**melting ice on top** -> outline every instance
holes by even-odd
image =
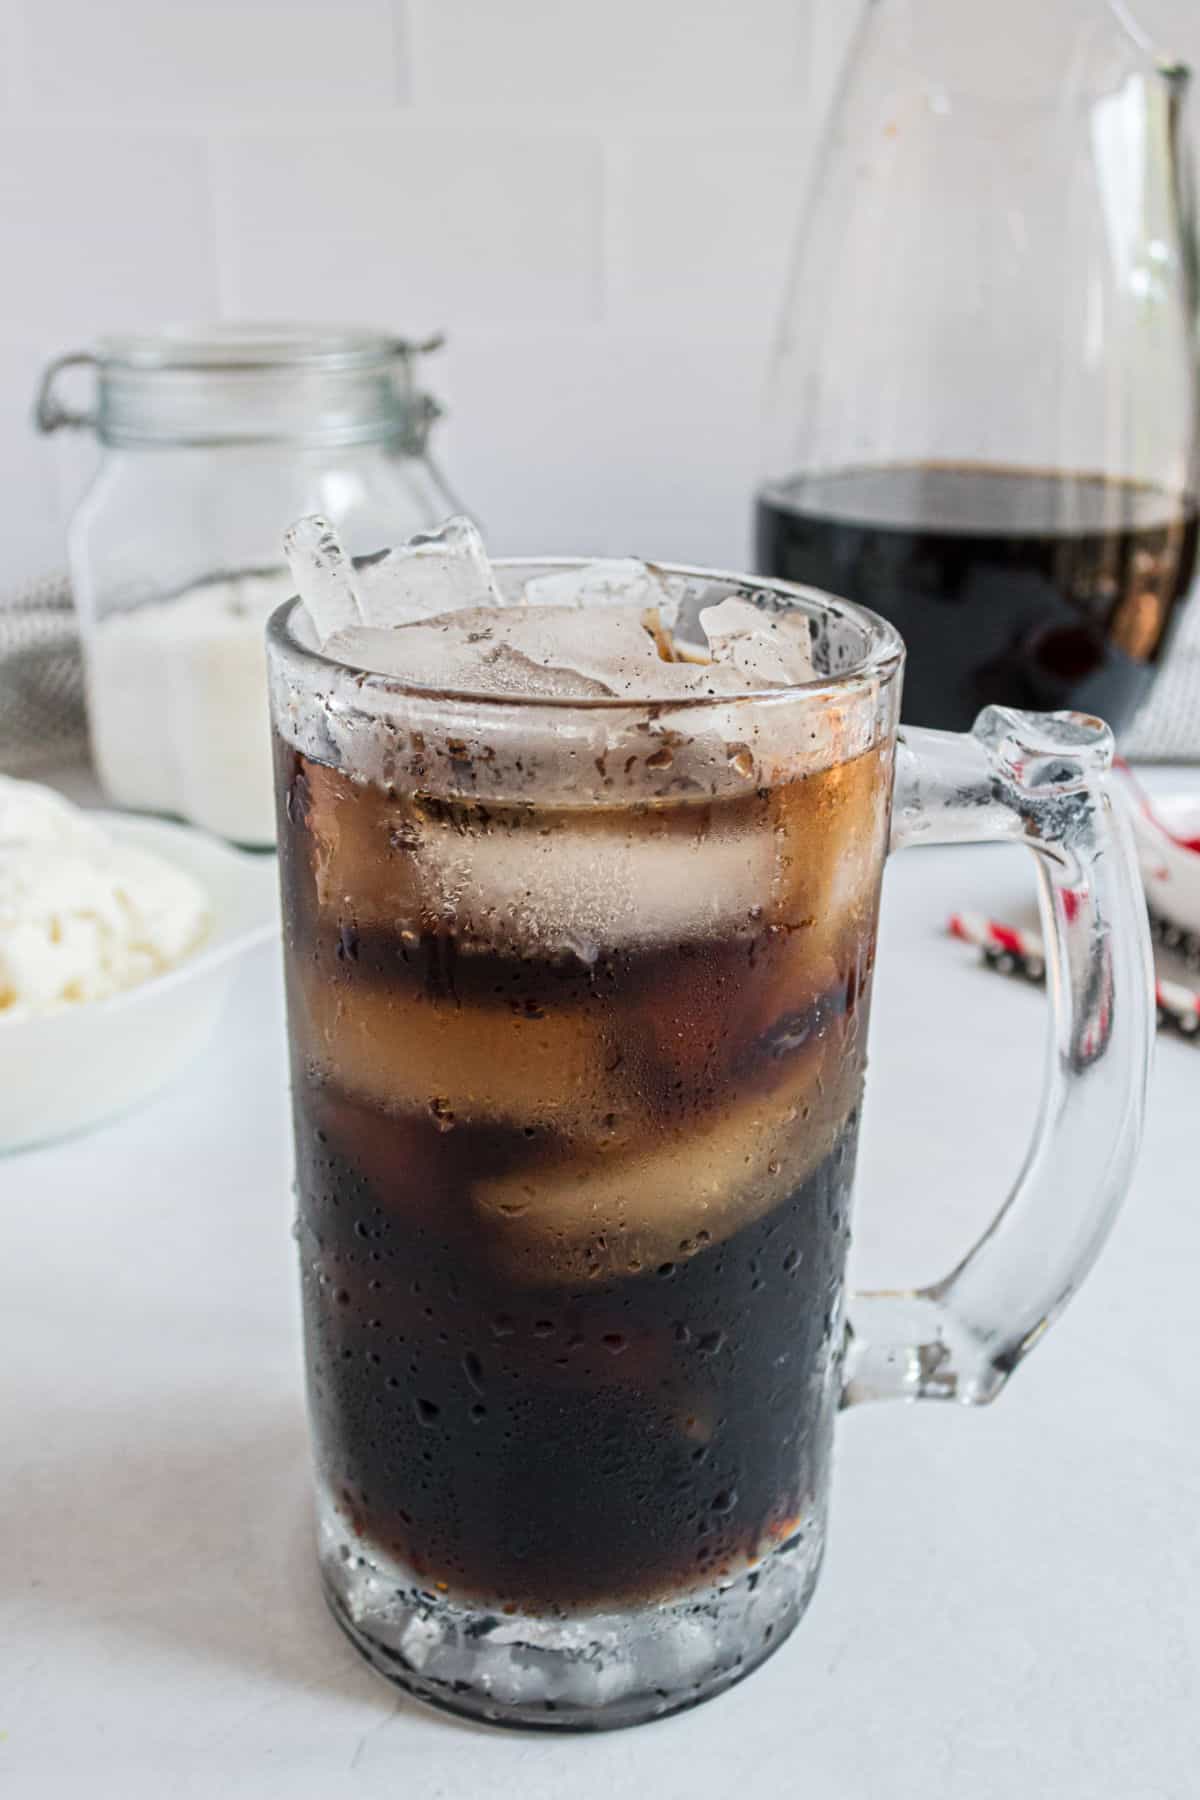
[[[378,556],[351,563],[326,520],[302,519],[284,539],[291,570],[326,653],[359,668],[396,677],[414,686],[499,697],[669,699],[744,694],[811,680],[813,668],[807,616],[800,612],[769,615],[747,598],[730,598],[699,613],[708,648],[675,637],[680,609],[689,589],[687,580],[633,559],[602,560],[533,577],[509,600],[500,592],[476,527],[462,517]]]
[[[361,626],[395,628],[462,608],[503,605],[481,538],[473,523],[461,515],[451,518],[437,532],[417,534],[404,545],[352,563],[329,522],[316,514],[301,519],[285,533],[284,547],[291,573],[324,647],[335,635]]]

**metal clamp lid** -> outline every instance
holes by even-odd
[[[37,429],[46,434],[62,429],[94,429],[104,442],[123,445],[226,443],[241,441],[335,443],[391,439],[412,455],[423,455],[430,429],[443,412],[436,400],[415,387],[415,359],[443,347],[442,333],[418,340],[358,329],[233,323],[155,334],[116,336],[99,341],[94,350],[71,351],[51,361],[40,380],[34,412]],[[90,406],[73,405],[60,396],[59,381],[65,371],[79,366],[95,371],[95,392]]]

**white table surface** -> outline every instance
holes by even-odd
[[[780,1793],[830,1800],[1192,1800],[1200,1788],[1200,1212],[1195,1169],[1200,1110],[1200,1048],[1160,1039],[1147,1147],[1125,1213],[1091,1282],[995,1407],[973,1412],[942,1405],[866,1407],[841,1421],[830,1550],[816,1601],[792,1642],[743,1685],[698,1711],[638,1730],[577,1739],[501,1734],[451,1721],[391,1690],[361,1664],[323,1611],[311,1551],[280,994],[275,956],[253,958],[217,1040],[193,1070],[146,1108],[85,1138],[0,1161],[4,1253],[0,1265],[0,1794],[149,1800],[373,1797],[712,1800]],[[1020,851],[910,852],[888,873],[859,1194],[857,1272],[866,1282],[930,1278],[982,1225],[1019,1160],[1039,1084],[1043,1001],[1031,989],[987,973],[939,932],[949,908],[980,903],[1004,917],[1030,887]],[[1198,779],[1161,774],[1159,789]]]

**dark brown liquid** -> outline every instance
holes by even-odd
[[[826,589],[867,606],[895,623],[908,647],[902,716],[912,723],[967,730],[982,706],[998,703],[1036,710],[1075,708],[1099,714],[1119,730],[1146,696],[1175,616],[1192,583],[1197,553],[1197,511],[1191,502],[1151,487],[1087,476],[1044,474],[990,467],[922,464],[856,468],[770,485],[757,501],[756,557],[760,572]]]
[[[389,1117],[326,1086],[297,1091],[303,1289],[314,1427],[327,1481],[343,1514],[363,1538],[442,1591],[538,1611],[658,1597],[736,1572],[804,1524],[809,1496],[824,1492],[828,1415],[812,1377],[831,1358],[835,1303],[845,1259],[856,1122],[848,1120],[834,1153],[782,1203],[715,1246],[680,1239],[675,1256],[639,1273],[606,1272],[573,1283],[514,1281],[479,1228],[468,1197],[480,1180],[532,1165],[522,1129],[466,1127],[442,1134],[435,1122]]]
[[[874,935],[883,777],[877,754],[735,801],[572,815],[424,801],[355,782],[280,745],[281,838],[306,1343],[314,1436],[323,1479],[350,1533],[436,1590],[507,1608],[579,1608],[683,1592],[744,1568],[801,1528],[824,1487],[838,1371],[838,1321]],[[648,858],[693,841],[700,850],[727,831],[764,833],[778,881],[725,931],[620,945],[540,928],[531,941],[497,907],[440,915],[428,888],[434,851],[459,851],[484,873],[513,846],[533,856],[593,834],[601,874],[605,843],[641,846]],[[832,881],[840,910],[826,928],[813,914]],[[857,901],[846,883],[856,853],[862,870]]]

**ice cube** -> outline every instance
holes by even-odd
[[[593,678],[577,669],[558,666],[556,662],[540,662],[526,651],[506,642],[499,642],[485,659],[486,679],[495,686],[496,691],[529,698],[555,698],[573,700],[611,696],[614,690],[606,681]]]
[[[673,1128],[648,1119],[643,1139],[615,1150],[565,1155],[553,1163],[483,1178],[474,1184],[473,1200],[492,1255],[514,1280],[574,1283],[683,1260],[720,1241],[779,1204],[834,1147],[841,1125],[857,1100],[861,1082],[861,1063],[818,1047],[789,1061],[784,1082],[767,1096],[754,1096]]]
[[[791,686],[812,680],[814,672],[808,615],[800,611],[771,613],[742,598],[731,597],[700,612],[699,620],[708,642],[713,664],[735,670],[750,683],[760,686]]]
[[[640,606],[602,606],[592,609],[537,604],[507,614],[504,624],[508,642],[546,672],[554,671],[563,692],[602,693],[621,698],[652,698],[663,694],[665,669],[650,621]]]
[[[350,664],[401,679],[408,685],[494,697],[512,696],[585,699],[598,696],[656,696],[663,693],[664,663],[638,609],[614,609],[585,613],[569,607],[470,608],[386,629],[360,626],[334,635],[326,649]]]
[[[322,646],[338,632],[363,622],[365,613],[351,563],[332,525],[320,515],[307,515],[292,525],[284,534],[284,552],[299,594],[311,617]]]
[[[738,829],[699,804],[685,816],[632,822],[627,814],[581,811],[548,819],[539,829],[494,829],[468,837],[440,823],[423,832],[411,855],[430,908],[529,952],[551,955],[568,946],[591,958],[609,948],[735,935],[770,902],[781,877],[781,847],[772,829]]]
[[[878,895],[888,827],[890,780],[886,751],[876,749],[775,789],[771,802],[779,861],[775,906],[781,920],[808,920],[803,939],[810,955],[829,954],[844,965],[847,941],[868,942]]]
[[[631,610],[655,608],[664,614],[664,622],[671,627],[688,586],[683,578],[669,576],[655,566],[633,558],[596,560],[582,566],[532,578],[525,583],[523,597],[526,605],[544,607],[596,608],[607,606],[621,606]]]
[[[395,927],[428,916],[450,920],[462,934],[537,954],[573,951],[588,960],[608,948],[735,935],[780,896],[790,908],[798,881],[791,862],[794,841],[786,820],[725,821],[705,805],[633,819],[628,812],[586,808],[540,814],[489,809],[488,823],[436,810],[428,814],[371,788],[350,789],[345,777],[311,763],[307,819],[316,902],[329,923],[351,915],[361,926]]]
[[[805,929],[768,928],[751,937],[714,942],[704,957],[663,955],[660,964],[649,963],[641,984],[641,1000],[627,1035],[625,1065],[638,1089],[667,1117],[684,1117],[690,1108],[706,1108],[715,1090],[767,1091],[780,1081],[793,1054],[804,1054],[841,1014],[854,950],[847,946],[840,961]]]
[[[305,835],[297,840],[304,850],[317,903],[327,922],[339,927],[347,918],[364,925],[395,925],[397,921],[414,919],[420,916],[421,896],[417,873],[405,846],[416,829],[411,811],[401,803],[390,804],[382,790],[352,784],[350,778],[313,761],[306,766]]]
[[[436,1120],[443,1131],[470,1121],[506,1121],[567,1127],[586,1125],[605,1091],[605,1065],[613,1056],[594,1012],[544,1012],[534,1018],[497,1006],[458,1005],[364,980],[340,985],[316,968],[297,985],[297,1037],[313,1069],[349,1093],[381,1106]]]
[[[512,610],[502,613],[486,608],[472,608],[444,616],[385,629],[361,626],[339,634],[327,645],[330,653],[355,666],[396,678],[412,686],[498,698],[507,696],[583,698],[611,693],[608,686],[568,672],[565,678],[553,659],[553,644],[540,640],[530,615]]]
[[[504,604],[477,528],[464,516],[454,516],[434,532],[417,534],[401,546],[358,561],[356,566],[367,624],[373,627],[398,627],[465,608],[500,607]]]

